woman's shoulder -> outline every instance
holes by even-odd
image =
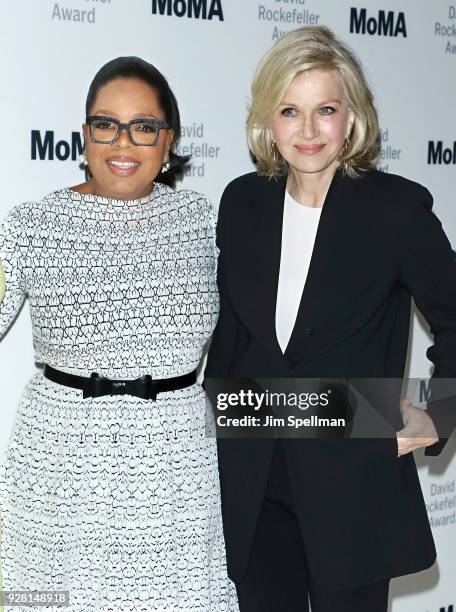
[[[44,206],[45,198],[40,199],[42,200],[27,200],[13,206],[1,216],[3,216],[4,223],[14,226],[15,225],[22,226],[31,220],[41,217]]]
[[[273,187],[277,185],[282,181],[282,177],[276,178],[271,178],[261,175],[257,172],[250,172],[236,178],[229,182],[224,191],[224,194],[239,193],[244,193],[249,192],[252,190],[256,190],[261,187]]]
[[[44,228],[52,228],[57,219],[67,214],[70,198],[68,188],[58,188],[48,193],[39,199],[31,199],[15,205],[3,217],[3,221],[11,227],[15,225],[21,233],[33,233]]]
[[[433,201],[432,196],[427,188],[418,182],[407,178],[403,176],[374,169],[371,169],[360,173],[358,177],[353,180],[375,200],[380,199],[385,203],[390,202],[392,203],[399,202],[405,207],[420,204],[431,210]]]
[[[216,212],[213,204],[209,198],[203,193],[190,189],[184,189],[174,190],[170,188],[169,194],[171,198],[171,210],[177,211],[182,222],[186,217],[190,225],[194,226],[196,223],[200,225],[208,225],[214,228],[216,219]]]
[[[258,214],[258,207],[263,207],[267,204],[283,196],[285,185],[286,177],[271,178],[261,175],[256,172],[250,172],[236,178],[228,183],[224,190],[220,201],[219,212],[219,221],[223,221],[227,217],[231,218],[233,223],[242,223],[243,217]]]
[[[210,199],[203,193],[190,189],[170,190],[171,197],[177,205],[178,207],[187,205],[192,210],[196,209],[205,213],[209,212],[212,214],[214,211],[214,207]]]
[[[200,203],[203,205],[211,204],[209,198],[204,194],[200,192],[188,188],[175,190],[171,188],[168,188],[168,192],[173,199],[180,201],[195,202]]]

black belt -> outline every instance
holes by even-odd
[[[91,397],[95,398],[107,395],[133,395],[148,400],[150,399],[155,401],[158,393],[177,390],[190,386],[196,382],[196,370],[187,374],[171,378],[159,379],[153,379],[150,375],[146,375],[134,380],[112,380],[99,375],[93,372],[90,377],[83,377],[63,372],[45,364],[44,371],[44,376],[48,379],[56,383],[83,391],[83,399]]]

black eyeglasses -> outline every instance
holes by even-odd
[[[132,143],[138,146],[154,146],[158,143],[159,134],[161,129],[169,129],[169,125],[165,122],[156,119],[146,118],[135,119],[127,123],[122,123],[118,120],[108,116],[96,115],[86,117],[86,122],[89,126],[90,138],[93,143],[107,144],[111,144],[115,143],[119,136],[122,129],[126,130]]]

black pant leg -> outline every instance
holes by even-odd
[[[256,530],[246,575],[242,583],[237,585],[240,612],[308,612],[307,572],[303,544],[298,522],[291,510],[291,492],[282,447],[278,440],[273,457],[267,487]]]
[[[258,522],[245,578],[237,587],[240,608],[240,612],[309,612],[309,596],[313,612],[387,612],[388,602],[389,580],[370,584],[355,589],[345,590],[327,590],[314,580],[308,569],[305,550],[297,517],[294,512],[294,502],[282,443],[278,439],[271,464],[267,487]]]
[[[309,575],[309,590],[312,612],[387,612],[388,606],[389,580],[365,585],[356,589],[344,590],[329,590],[324,588],[318,584]]]

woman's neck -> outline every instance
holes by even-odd
[[[332,180],[337,169],[337,166],[331,166],[321,172],[309,173],[299,172],[290,167],[287,183],[287,190],[293,199],[304,205],[315,208],[321,208],[323,205]]]
[[[84,194],[88,194],[126,201],[140,199],[149,195],[154,190],[154,183],[140,191],[126,194],[124,193],[110,192],[109,190],[105,190],[92,179],[72,187],[69,189]]]

